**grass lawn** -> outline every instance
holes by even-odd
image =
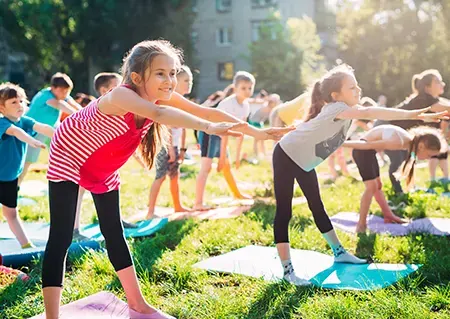
[[[284,283],[272,283],[244,276],[212,274],[192,267],[198,261],[252,244],[273,246],[273,220],[276,206],[259,202],[247,213],[235,219],[208,221],[184,220],[170,223],[153,237],[129,241],[143,292],[150,303],[180,319],[287,318],[450,318],[450,238],[424,235],[412,235],[403,237],[369,234],[359,236],[338,232],[345,248],[361,257],[371,257],[376,262],[424,264],[419,271],[395,285],[382,290],[366,292],[342,291],[298,287]],[[103,290],[111,291],[123,299],[123,291],[105,252],[93,252],[80,256],[69,256],[62,303],[67,303]],[[32,277],[28,283],[17,282],[7,287],[0,287],[0,318],[25,318],[41,313],[44,309],[40,287],[41,262],[36,262],[25,269]],[[148,192],[155,173],[143,171],[132,158],[121,171],[121,208],[125,219],[146,208]],[[331,254],[330,250],[314,224],[311,214],[306,204],[294,206],[294,215],[290,225],[290,239],[293,247]],[[333,185],[326,185],[321,181],[322,198],[330,215],[343,211],[357,211],[364,184],[342,177]],[[411,203],[402,213],[405,217],[450,217],[450,200],[436,195],[413,194],[402,199]],[[256,166],[244,164],[235,175],[239,181],[271,183],[271,167],[267,160]],[[182,169],[187,174],[180,184],[184,205],[192,206],[195,193],[195,177],[199,166],[187,166]],[[46,198],[40,198],[37,206],[21,208],[20,213],[23,220],[49,220],[48,203]],[[205,199],[230,195],[222,176],[213,171],[208,182]],[[96,220],[93,203],[90,196],[86,196],[82,210],[82,223],[89,223]],[[158,205],[166,206],[172,205],[167,180],[158,199]],[[426,186],[427,169],[417,169],[417,186]],[[253,195],[272,196],[272,191],[263,187],[253,191]],[[26,178],[45,180],[45,173],[32,173]],[[252,140],[246,139],[244,149],[251,154]],[[390,183],[384,173],[384,189],[390,193]],[[327,165],[322,165],[318,171],[327,172]],[[379,213],[377,206],[373,203],[372,212]],[[47,154],[42,154],[41,161],[45,163]],[[297,196],[302,193],[296,188]]]

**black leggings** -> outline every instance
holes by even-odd
[[[400,182],[394,174],[398,171],[400,167],[406,159],[407,153],[407,151],[403,150],[385,150],[384,153],[388,156],[390,160],[389,173],[389,177],[392,184],[392,186],[396,194],[404,193],[403,192],[402,187]]]
[[[282,149],[278,143],[274,149],[273,158],[274,186],[276,205],[276,214],[274,224],[275,243],[285,243],[289,242],[288,233],[289,222],[292,216],[292,201],[293,195],[294,179],[296,179],[306,198],[316,224],[321,233],[326,233],[334,229],[326,212],[321,198],[317,176],[315,170],[307,172],[298,166]]]
[[[72,240],[75,218],[79,186],[75,183],[66,181],[67,182],[49,182],[50,227],[49,237],[44,256],[42,274],[42,283],[43,287],[62,287],[67,252]],[[113,265],[116,271],[132,266],[132,260],[124,235],[120,216],[119,193],[117,190],[102,194],[92,194],[98,217],[101,231],[104,237],[109,258]]]

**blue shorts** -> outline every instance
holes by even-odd
[[[201,157],[214,158],[219,158],[220,156],[221,139],[219,136],[207,134],[199,130],[198,135],[198,139],[201,146]]]

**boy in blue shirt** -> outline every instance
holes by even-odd
[[[83,108],[69,96],[73,87],[73,83],[69,76],[63,73],[55,73],[51,79],[51,87],[43,89],[36,94],[31,101],[29,111],[25,114],[36,121],[53,127],[57,126],[62,112],[69,114],[71,114]],[[18,184],[20,185],[26,174],[30,165],[37,162],[40,154],[40,148],[29,148],[27,151],[23,172],[19,178]],[[47,144],[48,138],[41,134],[37,134],[35,139]]]
[[[11,83],[5,83],[0,85],[0,112],[3,116],[0,119],[0,202],[2,205],[2,211],[8,223],[10,228],[23,248],[34,247],[25,234],[17,210],[18,184],[18,178],[23,170],[27,146],[29,145],[35,148],[45,148],[45,144],[31,136],[39,133],[49,137],[53,136],[53,128],[47,125],[38,122],[28,117],[23,115],[26,102],[26,95],[23,89],[18,86]]]

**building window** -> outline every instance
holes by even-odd
[[[234,62],[225,62],[223,63],[218,63],[218,76],[219,80],[224,81],[229,81],[233,80],[234,74]]]
[[[251,2],[252,8],[263,8],[272,7],[276,6],[278,1],[276,0],[252,0]]]
[[[216,10],[219,12],[229,12],[231,11],[232,1],[233,0],[216,0]]]
[[[192,0],[192,12],[197,13],[198,13],[198,1],[196,0]]]
[[[227,46],[231,44],[232,42],[232,28],[230,27],[225,27],[217,29],[216,34],[216,42],[218,46]]]
[[[270,39],[275,40],[277,36],[276,37],[275,22],[273,21],[268,20],[264,20],[262,21],[253,21],[252,24],[252,41],[254,42],[258,41],[261,37],[263,31],[268,32],[270,32]]]

